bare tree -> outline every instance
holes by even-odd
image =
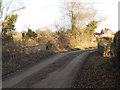
[[[0,13],[1,11],[1,0],[0,1]]]
[[[66,21],[69,22],[72,32],[73,31],[77,28],[80,27],[84,26],[86,22],[89,22],[93,20],[96,14],[96,10],[92,7],[87,8],[82,5],[79,1],[75,0],[74,1],[72,0],[73,1],[68,1],[64,2],[64,6],[62,7],[61,11],[64,15],[65,18],[66,16]]]
[[[5,21],[5,19],[6,21],[8,17],[9,18],[12,13],[13,15],[13,13],[18,11],[24,9],[25,7],[22,2],[21,2],[18,0],[4,0],[3,2],[2,0],[1,7],[2,5],[1,9],[2,7],[1,13],[1,17],[4,23]]]
[[[2,31],[5,25],[6,20],[14,13],[25,8],[24,4],[23,4],[22,0],[3,0],[1,3],[2,8],[1,6],[2,10],[1,8],[1,18],[2,22],[1,20],[2,26]]]

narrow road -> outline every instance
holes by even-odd
[[[97,49],[90,49],[88,50],[81,50],[68,52],[59,54],[52,57],[43,61],[32,67],[20,73],[10,77],[3,81],[3,88],[70,88],[72,85],[73,80],[75,77],[78,71],[81,67],[83,63],[85,60],[86,56],[92,52],[93,52]]]

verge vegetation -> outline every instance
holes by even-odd
[[[73,83],[73,87],[76,88],[113,88],[120,87],[120,85],[115,82],[117,82],[116,79],[117,81],[116,76],[118,75],[116,75],[114,70],[112,66],[112,59],[111,59],[107,57],[106,58],[101,56],[99,53],[99,52],[96,51],[96,52],[90,54],[90,55],[87,59],[86,57],[87,61],[83,66],[78,74],[77,78],[75,78],[75,82]]]

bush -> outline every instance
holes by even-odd
[[[114,52],[113,51],[114,54],[114,61],[115,59],[114,63],[116,66],[116,68],[120,69],[120,29],[115,35],[113,43],[113,48],[111,48],[115,50],[113,50]]]
[[[101,56],[103,56],[104,50],[105,45],[102,43],[98,43],[98,52],[99,52]]]

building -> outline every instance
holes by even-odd
[[[99,35],[99,37],[109,37],[113,38],[114,37],[114,33],[109,29],[105,28],[106,29],[102,29]]]

